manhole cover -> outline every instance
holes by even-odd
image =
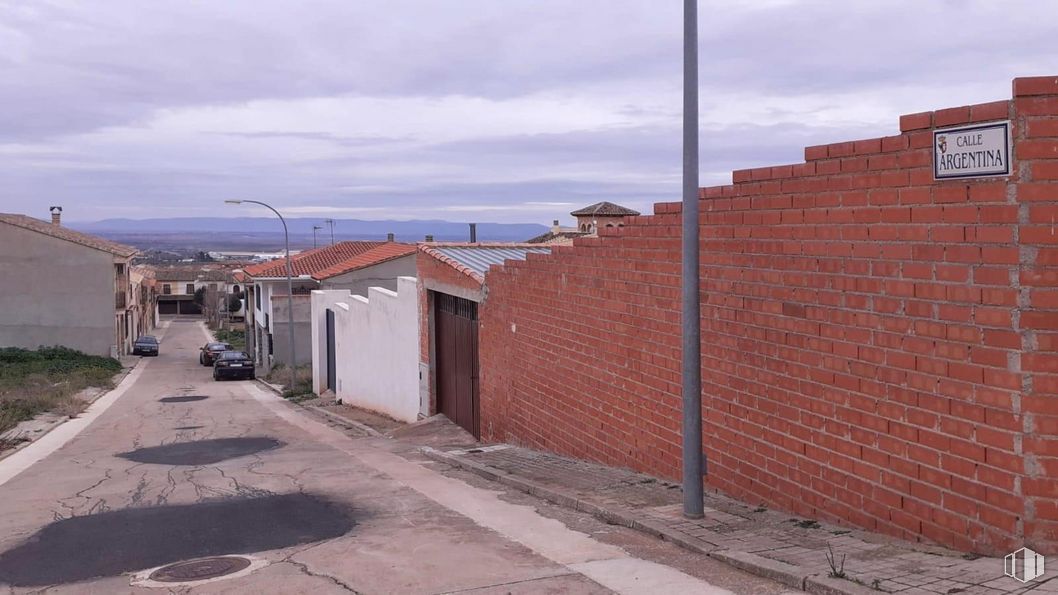
[[[222,556],[175,563],[158,569],[149,575],[149,579],[154,581],[171,583],[206,580],[232,574],[247,568],[251,565],[251,561],[246,558],[234,556]]]

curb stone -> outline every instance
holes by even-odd
[[[806,578],[805,583],[804,590],[809,593],[817,595],[877,595],[880,591],[872,589],[866,586],[844,579],[838,579],[822,575],[814,575]]]
[[[337,423],[342,424],[363,432],[373,437],[384,437],[384,435],[371,427],[354,420],[348,419],[317,406],[307,406],[291,402],[300,408],[320,414]],[[282,398],[282,390],[281,386],[271,384],[259,378],[255,378],[255,382]]]
[[[799,567],[775,560],[768,559],[751,553],[731,550],[722,550],[709,553],[710,557],[729,565],[778,582],[790,587],[804,590],[807,578]]]
[[[323,415],[337,423],[348,426],[374,437],[384,437],[384,435],[373,428],[357,421],[349,419],[318,406],[302,406],[305,408]]]
[[[255,377],[254,381],[274,393],[282,397],[282,387],[279,385],[274,385],[269,383],[265,381],[260,378]]]
[[[879,592],[851,581],[813,574],[800,567],[745,552],[730,550],[719,550],[707,542],[678,533],[654,521],[638,518],[634,511],[606,507],[584,501],[569,494],[476,462],[467,461],[431,447],[422,447],[421,451],[427,458],[469,471],[482,477],[538,497],[554,504],[589,514],[607,523],[621,525],[670,542],[680,547],[709,557],[749,573],[776,581],[784,585],[818,595],[869,595]]]

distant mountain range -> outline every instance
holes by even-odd
[[[258,246],[282,242],[282,227],[276,218],[200,218],[110,219],[93,222],[71,222],[68,227],[118,241],[129,243],[141,248],[149,247],[153,238],[168,246],[184,243],[181,239],[199,249],[232,248],[242,246]],[[430,235],[437,241],[469,241],[469,224],[441,220],[375,221],[351,219],[336,219],[334,225],[334,240],[382,240],[391,232],[397,241],[416,242]],[[477,241],[521,242],[546,232],[550,228],[539,224],[519,224],[477,223]],[[313,226],[324,225],[316,234],[320,244],[329,243],[331,230],[318,218],[286,218],[292,245],[311,246],[313,239]]]

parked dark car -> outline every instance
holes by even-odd
[[[201,365],[208,366],[213,366],[218,354],[232,349],[231,344],[220,342],[211,342],[204,345],[201,349],[199,360]]]
[[[134,341],[132,355],[154,356],[158,356],[159,352],[159,341],[154,336],[141,336],[135,342]]]
[[[228,350],[219,353],[214,364],[214,380],[219,380],[227,378],[242,378],[251,380],[255,379],[255,366],[253,361],[245,352]]]

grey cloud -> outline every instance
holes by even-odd
[[[39,144],[30,152],[0,159],[0,210],[35,212],[43,201],[59,200],[77,210],[115,214],[177,208],[195,214],[217,214],[221,198],[250,195],[288,205],[358,206],[424,209],[443,204],[483,203],[516,206],[527,201],[624,202],[636,207],[678,197],[679,145],[680,15],[679,4],[628,0],[393,0],[231,1],[219,3],[125,0],[101,3],[60,0],[44,3],[0,3],[0,145]],[[784,122],[766,126],[749,121],[707,123],[702,135],[702,167],[709,172],[800,161],[803,146],[894,133],[897,113],[885,128],[854,122],[807,125],[801,108],[785,108],[782,100],[808,93],[850,95],[825,101],[864,101],[901,92],[911,95],[906,112],[1003,97],[1012,76],[1048,73],[1058,61],[1052,30],[1058,5],[1048,0],[931,2],[916,0],[845,2],[815,0],[753,8],[752,3],[703,4],[701,24],[702,105],[708,107],[736,92],[773,101],[771,116]],[[577,98],[611,98],[657,89],[670,106],[626,105],[621,112],[632,120],[668,121],[672,124],[568,131],[547,135],[490,136],[445,144],[421,137],[359,136],[326,131],[287,130],[277,123],[257,132],[216,132],[266,145],[313,140],[340,149],[324,158],[292,156],[285,162],[245,159],[207,163],[196,155],[197,146],[214,137],[158,138],[152,148],[174,156],[168,166],[145,166],[117,149],[107,159],[64,150],[81,133],[95,131],[104,144],[110,127],[143,125],[165,110],[235,106],[263,100],[338,96],[519,98],[542,92]],[[969,84],[983,85],[992,96],[953,97],[940,105],[919,90]],[[459,172],[460,183],[436,172]]]
[[[412,142],[413,138],[407,137],[361,136],[356,137],[336,135],[322,132],[268,131],[246,132],[236,132],[216,131],[211,134],[233,137],[256,139],[285,139],[308,140],[326,142],[348,147],[377,147]]]

